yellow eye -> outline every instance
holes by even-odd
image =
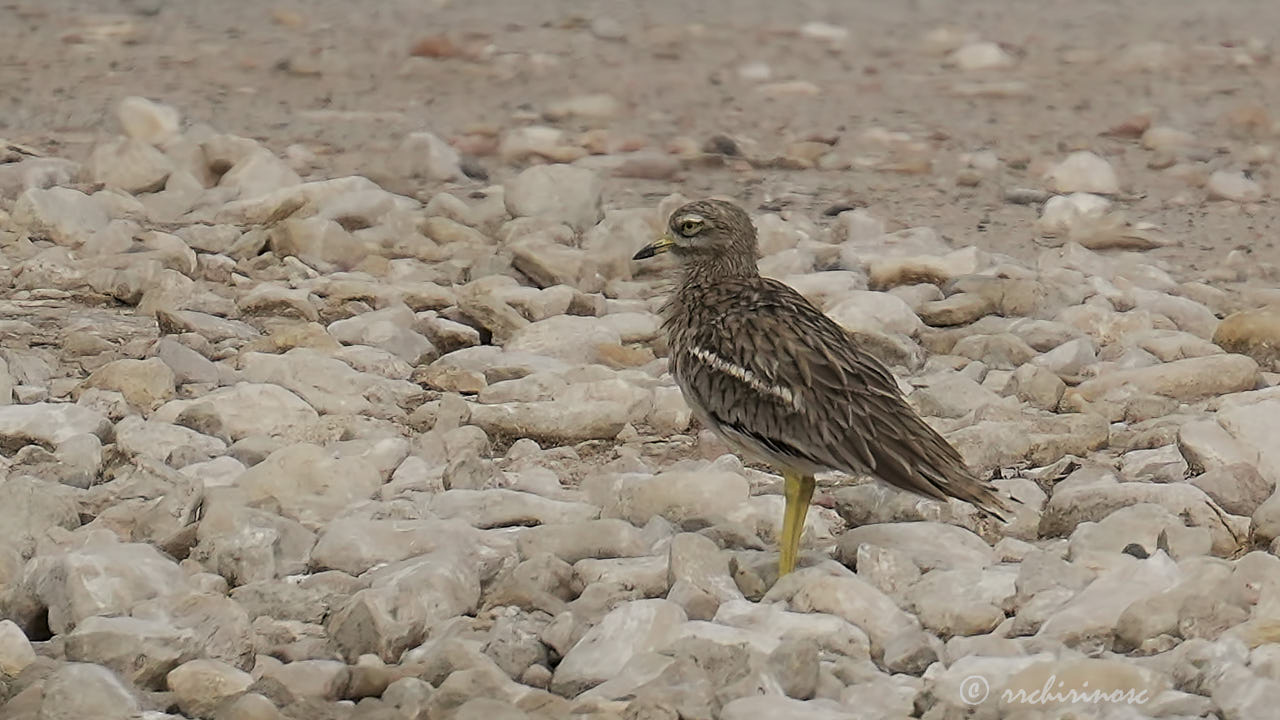
[[[679,226],[679,230],[681,234],[687,237],[691,237],[701,230],[702,226],[701,222],[696,220],[688,219],[680,222]]]

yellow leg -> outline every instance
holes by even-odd
[[[785,505],[783,527],[780,540],[779,573],[780,577],[794,570],[797,558],[806,515],[815,487],[814,477],[788,471],[784,471],[784,489]]]

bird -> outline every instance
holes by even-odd
[[[892,372],[856,338],[787,284],[761,275],[757,266],[757,233],[746,210],[726,200],[708,199],[687,203],[671,213],[666,233],[634,254],[635,262],[669,252],[676,258],[676,282],[661,308],[662,326],[668,339],[668,367],[697,421],[723,438],[739,454],[774,467],[784,478],[784,518],[779,544],[779,578],[794,570],[817,471],[834,470],[857,476],[871,476],[896,487],[942,501],[953,498],[967,501],[989,516],[1008,523],[1013,513],[1007,499],[971,471],[958,451],[915,412],[906,401]]]

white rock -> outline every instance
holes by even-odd
[[[46,237],[56,244],[77,247],[88,241],[93,234],[106,228],[110,221],[110,217],[102,205],[84,193],[70,188],[55,187],[46,190],[33,188],[25,191],[19,196],[10,213],[10,228],[14,231],[36,237]]]
[[[490,558],[485,562],[496,562],[496,554],[510,543],[479,531],[458,520],[408,520],[341,518],[327,525],[311,554],[312,567],[320,569],[334,569],[353,575],[358,575],[376,566],[442,550],[467,549],[477,557]]]
[[[1215,200],[1228,200],[1238,202],[1258,202],[1263,198],[1264,192],[1261,186],[1256,182],[1242,173],[1223,170],[1219,170],[1210,175],[1207,185],[1209,198]]]
[[[271,152],[264,149],[249,154],[235,163],[219,180],[218,187],[235,189],[238,198],[258,198],[283,189],[292,188],[302,183],[301,177],[284,161]]]
[[[84,387],[116,391],[120,393],[130,405],[146,412],[152,410],[171,397],[175,391],[175,377],[173,371],[159,358],[140,360],[126,358],[110,362],[94,371],[84,382]]]
[[[84,663],[66,663],[55,670],[44,680],[43,699],[38,717],[42,720],[74,720],[80,718],[94,718],[98,720],[130,720],[141,714],[141,706],[134,694],[115,674],[101,666]]]
[[[828,566],[801,569],[781,578],[765,596],[765,602],[783,601],[789,609],[795,612],[814,612],[831,614],[844,619],[867,633],[876,652],[883,652],[886,645],[905,632],[920,630],[916,619],[899,609],[895,602],[864,579],[850,572],[835,574]]]
[[[992,632],[1006,617],[1002,607],[1016,592],[1017,569],[1011,567],[999,567],[988,569],[938,570],[929,573],[909,591],[908,597],[923,625],[944,637],[977,635]]]
[[[953,51],[948,58],[949,62],[963,70],[977,70],[1000,69],[1012,67],[1015,63],[1015,59],[998,44],[994,42],[987,41],[967,44]]]
[[[514,217],[538,217],[564,222],[582,233],[593,226],[603,217],[601,206],[602,181],[593,171],[567,165],[555,164],[530,167],[508,182],[504,199],[508,212]]]
[[[29,189],[45,189],[54,187],[71,185],[76,177],[81,171],[81,166],[77,163],[61,158],[47,158],[27,157],[15,162],[0,164],[0,192],[12,198]],[[0,216],[1,223],[5,216]]]
[[[660,233],[658,221],[653,211],[645,208],[607,209],[602,221],[587,231],[580,245],[603,278],[630,280],[637,264],[631,261],[632,255]]]
[[[231,486],[242,475],[246,468],[244,464],[230,456],[222,456],[203,462],[199,462],[184,466],[179,470],[181,474],[199,481],[206,488]]]
[[[639,557],[648,553],[650,543],[635,525],[616,519],[600,519],[566,524],[536,526],[519,531],[517,542],[521,556],[527,559],[541,553],[550,553],[571,564],[586,558],[612,558]]]
[[[139,687],[155,687],[167,672],[183,660],[199,653],[199,641],[194,633],[160,621],[131,617],[109,617],[92,616],[83,619],[65,638],[67,659],[80,662],[92,662],[110,668],[126,680]]]
[[[139,601],[185,591],[187,587],[185,575],[175,562],[149,545],[137,543],[117,544],[109,533],[99,531],[85,536],[83,546],[57,554],[37,556],[28,567],[27,579],[36,594],[48,608],[49,626],[57,634],[68,632],[86,617],[127,613]]]
[[[345,363],[308,348],[299,347],[280,355],[260,353],[246,353],[242,358],[242,376],[250,382],[279,385],[296,393],[319,412],[327,414],[369,414],[379,402],[401,405],[407,404],[409,399],[420,395],[421,389],[411,382],[386,379],[380,376],[356,371]]]
[[[382,349],[411,364],[419,363],[426,354],[430,360],[433,356],[434,347],[430,341],[411,329],[417,319],[410,309],[403,305],[394,305],[376,311],[333,322],[327,327],[327,331],[337,340],[347,345],[368,345]]]
[[[573,364],[590,364],[596,362],[599,356],[597,347],[601,345],[616,345],[622,342],[620,333],[596,318],[566,315],[559,315],[535,322],[517,330],[504,345],[504,349],[509,350],[528,352],[555,358]]]
[[[741,601],[745,598],[730,575],[728,558],[710,538],[694,533],[679,533],[671,539],[669,550],[669,567],[670,589],[667,599],[680,604],[692,620],[711,620],[716,614],[720,605],[725,602]]]
[[[1221,354],[1186,359],[1145,367],[1117,370],[1087,381],[1074,388],[1069,388],[1064,395],[1064,404],[1074,397],[1093,403],[1103,399],[1107,394],[1128,384],[1148,393],[1188,401],[1253,389],[1258,384],[1258,365],[1253,359],[1243,355]]]
[[[1069,195],[1057,195],[1050,198],[1044,205],[1041,216],[1036,223],[1041,232],[1048,234],[1064,234],[1079,226],[1082,222],[1095,221],[1101,218],[1111,206],[1111,201],[1098,195],[1080,192]]]
[[[419,131],[408,134],[397,152],[405,164],[406,175],[437,181],[450,181],[465,177],[460,165],[460,157],[456,149],[430,131]]]
[[[110,430],[110,421],[98,412],[74,404],[41,402],[27,405],[0,405],[0,444],[14,448],[33,443],[54,447],[77,435],[88,433],[96,435],[100,438],[108,437]]]
[[[570,162],[586,156],[586,150],[567,142],[564,131],[558,128],[536,125],[513,128],[503,133],[499,143],[498,154],[505,163],[512,164],[524,162],[534,158],[540,158],[553,162]]]
[[[0,675],[15,677],[26,667],[35,661],[37,657],[29,641],[21,629],[12,621],[4,618],[0,623]]]
[[[98,145],[91,154],[87,167],[88,172],[95,182],[133,194],[161,190],[173,169],[172,161],[160,151],[146,142],[131,138],[121,138]]]
[[[424,631],[460,615],[474,613],[480,597],[480,584],[483,576],[473,554],[464,551],[441,550],[374,569],[365,576],[370,586],[356,593],[327,619],[327,627],[331,642],[349,663],[364,654],[379,655],[384,662],[395,662],[410,645],[421,640]],[[507,679],[504,673],[494,665],[498,676]]]
[[[167,688],[173,693],[180,708],[189,714],[202,715],[211,713],[224,698],[246,691],[255,679],[249,674],[221,661],[206,659],[197,659],[186,662],[169,672],[166,677]]]
[[[176,137],[180,130],[181,115],[175,108],[137,96],[125,97],[116,107],[116,117],[128,137],[154,145],[160,145]]]
[[[1195,145],[1195,137],[1191,133],[1166,126],[1153,126],[1145,130],[1141,138],[1141,143],[1145,148],[1158,151],[1171,151]]]
[[[1116,194],[1120,190],[1117,176],[1110,163],[1096,154],[1088,151],[1078,151],[1071,154],[1065,159],[1051,168],[1045,175],[1053,190],[1060,193],[1073,193],[1077,192],[1106,194]]]
[[[827,314],[848,329],[855,330],[865,328],[869,324],[877,324],[883,332],[900,334],[914,338],[925,325],[906,302],[897,296],[888,293],[863,290],[855,290],[848,293],[845,298],[827,310]]]
[[[311,406],[295,394],[277,385],[250,383],[241,383],[231,387],[220,388],[198,399],[169,401],[153,414],[152,419],[187,425],[232,441],[259,434],[289,438],[301,438],[312,423],[318,419],[318,414]]]
[[[320,698],[332,701],[339,698],[349,678],[349,670],[344,662],[327,659],[310,659],[293,661],[266,670],[261,676],[278,681],[296,697]]]
[[[835,44],[844,42],[849,36],[849,30],[845,27],[814,21],[803,24],[799,30],[800,34],[805,37]]]
[[[679,637],[679,631],[687,619],[684,610],[674,603],[660,599],[630,601],[620,605],[611,611],[570,649],[556,669],[552,681],[554,691],[564,696],[573,697],[617,675],[632,657],[638,654],[660,649]]]
[[[822,613],[788,612],[777,604],[754,603],[746,600],[730,599],[720,605],[713,619],[716,623],[777,634],[783,637],[804,639],[826,650],[846,657],[858,659],[869,658],[870,640],[862,629],[838,616]]]
[[[554,500],[529,493],[500,488],[483,490],[451,489],[436,495],[432,498],[429,506],[433,514],[443,519],[458,518],[477,528],[507,527],[542,524],[571,523],[596,519],[601,514],[598,507],[585,503]]]
[[[189,447],[206,456],[218,456],[226,451],[226,443],[217,438],[202,434],[185,427],[151,420],[145,420],[138,416],[134,415],[122,419],[115,427],[117,447],[130,456],[145,456],[161,462],[165,461],[173,451],[181,447]]]
[[[316,542],[315,534],[296,522],[264,510],[239,506],[226,502],[209,503],[197,530],[197,545],[191,550],[191,558],[224,577],[234,586],[306,572],[311,551]]]
[[[590,492],[594,501],[602,504],[604,517],[620,517],[641,526],[654,516],[662,516],[678,526],[687,526],[695,530],[725,520],[747,502],[749,491],[748,481],[737,473],[708,469],[689,472],[669,471],[650,476],[638,475],[622,475],[615,482],[595,488]]]
[[[576,119],[597,122],[610,120],[618,115],[622,110],[622,105],[615,97],[606,93],[595,93],[575,96],[549,103],[545,114],[549,119],[556,120]]]
[[[1246,457],[1250,450],[1257,453],[1256,465],[1260,474],[1272,483],[1280,483],[1280,448],[1274,443],[1272,430],[1280,420],[1280,399],[1268,399],[1257,402],[1226,407],[1219,411],[1217,418],[1219,424],[1237,441],[1245,448]]]
[[[322,212],[329,203],[352,194],[367,191],[377,191],[385,193],[376,183],[362,176],[349,176],[325,180],[289,185],[264,195],[239,199],[225,204],[213,213],[212,221],[224,224],[251,225],[264,224],[288,216],[303,206],[309,204]],[[282,168],[277,167],[278,176],[266,184],[273,184],[291,179],[287,172],[293,171],[286,165]],[[418,202],[394,195],[398,207],[412,209],[418,206]],[[271,162],[264,157],[261,162],[265,164]],[[248,165],[246,172],[253,167]]]
[[[1280,702],[1280,681],[1268,678],[1262,678],[1242,667],[1236,666],[1227,670],[1212,692],[1212,700],[1222,711],[1222,718],[1230,720],[1245,720],[1249,718],[1264,717],[1272,713]]]
[[[851,529],[840,538],[840,553],[849,558],[854,558],[860,545],[867,544],[893,549],[909,556],[922,571],[927,572],[934,569],[983,568],[995,562],[992,550],[982,539],[970,531],[957,526],[933,522],[865,524]]]
[[[750,61],[739,66],[737,70],[739,77],[744,80],[750,82],[764,82],[770,80],[773,76],[773,71],[769,64],[763,61]]]
[[[610,401],[575,402],[558,398],[549,401],[508,403],[496,405],[471,404],[469,421],[489,433],[506,437],[529,438],[565,443],[573,443],[591,439],[614,439],[631,419],[630,409],[621,403]]]
[[[1056,639],[1072,646],[1091,639],[1109,638],[1114,632],[1121,613],[1133,602],[1173,588],[1181,579],[1179,568],[1162,550],[1143,561],[1122,556],[1125,561],[1104,572],[1041,625],[1036,637]]]
[[[332,519],[355,502],[371,498],[381,484],[381,478],[374,467],[357,459],[335,458],[332,452],[316,445],[298,444],[279,449],[241,476],[237,484],[246,492],[251,501],[273,500],[280,508],[281,514],[307,525],[315,526]]]

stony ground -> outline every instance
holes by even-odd
[[[1280,705],[1280,451],[1280,310],[1276,155],[1280,140],[1280,75],[1272,54],[1280,8],[1268,2],[891,3],[494,3],[187,3],[50,1],[0,6],[0,719],[96,718],[582,720],[1163,717],[1256,720]],[[794,285],[891,363],[912,404],[1022,507],[1008,525],[838,474],[823,477],[798,573],[775,577],[781,480],[739,460],[694,423],[667,371],[658,317],[665,267],[628,261],[683,200],[716,193],[749,207],[761,232],[761,269]],[[1043,688],[1116,693],[1079,702],[1031,694]]]

